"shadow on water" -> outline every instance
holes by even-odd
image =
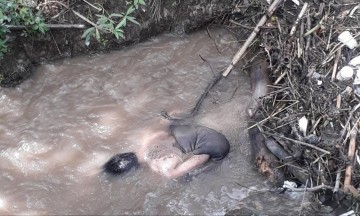
[[[163,179],[143,165],[123,178],[111,178],[101,173],[101,167],[113,154],[131,151],[138,148],[142,138],[150,128],[155,127],[160,118],[159,114],[163,109],[177,113],[188,112],[213,76],[208,64],[216,71],[221,71],[230,61],[238,46],[233,37],[225,30],[213,29],[212,34],[220,52],[216,48],[212,39],[203,31],[187,36],[163,35],[121,51],[100,55],[79,57],[72,59],[66,59],[38,67],[34,77],[14,89],[2,89],[0,116],[0,183],[2,187],[0,194],[0,214],[150,214],[155,215],[178,214],[224,214],[226,210],[234,207],[251,194],[251,190],[239,187],[238,183],[256,189],[268,188],[266,181],[253,167],[250,157],[249,143],[246,131],[247,122],[245,109],[249,101],[250,89],[248,76],[244,72],[235,70],[215,87],[204,102],[196,119],[196,123],[216,129],[225,135],[231,143],[231,153],[219,163],[209,165],[177,181]],[[199,55],[206,59],[209,63],[204,62]]]

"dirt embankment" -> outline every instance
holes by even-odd
[[[84,29],[65,28],[57,29],[51,29],[44,35],[39,35],[35,37],[21,37],[22,30],[13,30],[9,36],[8,43],[10,51],[0,62],[0,74],[1,86],[6,87],[16,86],[31,75],[33,66],[35,64],[65,57],[70,57],[84,53],[90,53],[102,51],[107,51],[119,49],[130,44],[141,41],[165,31],[175,32],[179,34],[193,31],[209,23],[214,22],[220,23],[226,14],[232,13],[233,4],[233,0],[222,0],[202,1],[198,0],[180,1],[175,0],[171,1],[151,0],[153,1],[145,1],[147,5],[136,11],[133,16],[142,25],[128,24],[124,31],[125,39],[118,40],[112,35],[103,35],[100,43],[92,40],[88,47],[81,37],[83,33],[88,26]],[[84,1],[74,1],[69,4],[65,1],[61,4],[52,1],[47,3],[38,0],[37,6],[41,5],[47,24],[83,24],[88,25],[88,23],[75,14],[72,10],[65,8],[64,4],[87,18],[95,20],[97,12],[88,4]],[[116,13],[121,13],[126,11],[125,1],[109,1],[90,1],[90,3],[101,2],[102,6],[107,14]]]

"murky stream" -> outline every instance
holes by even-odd
[[[265,179],[253,168],[246,131],[246,107],[249,101],[250,89],[248,76],[242,72],[234,70],[229,77],[218,84],[204,102],[196,119],[196,123],[213,128],[225,134],[231,143],[231,152],[225,159],[187,181],[183,179],[176,181],[163,179],[144,165],[124,178],[108,178],[99,171],[100,166],[115,153],[124,152],[139,147],[140,134],[158,123],[160,118],[159,113],[164,110],[180,113],[188,112],[213,76],[213,71],[218,72],[226,66],[239,46],[227,31],[212,29],[212,40],[205,31],[186,36],[163,35],[124,50],[102,55],[86,56],[63,60],[38,67],[35,76],[14,89],[1,89],[0,101],[1,105],[0,112],[0,214],[101,214],[202,214],[221,215],[251,194],[251,190],[238,186],[245,185],[253,189],[267,188]],[[208,63],[203,61],[199,55],[206,59]]]

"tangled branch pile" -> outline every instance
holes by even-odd
[[[270,63],[272,83],[270,93],[262,98],[262,105],[257,114],[262,120],[256,125],[265,136],[265,145],[281,164],[271,168],[309,188],[317,188],[318,194],[326,193],[331,195],[324,198],[323,202],[331,201],[341,205],[347,200],[348,207],[353,206],[360,201],[360,148],[359,141],[360,93],[359,89],[360,67],[360,46],[345,45],[352,39],[338,40],[346,34],[353,37],[355,41],[360,42],[360,4],[356,1],[345,0],[341,1],[327,1],[320,3],[316,0],[312,0],[298,5],[293,1],[286,1],[268,20],[265,26],[261,28],[261,45],[266,52]],[[245,19],[231,22],[244,27],[247,23]],[[268,5],[256,5],[265,11]],[[243,12],[252,8],[250,6],[240,8]]]

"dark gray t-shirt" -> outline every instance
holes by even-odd
[[[180,149],[184,153],[192,153],[195,155],[204,154],[208,154],[214,160],[220,160],[224,158],[228,153],[230,149],[230,145],[228,141],[225,136],[218,132],[212,129],[205,127],[201,126],[179,125],[171,125],[170,128],[171,133],[177,141],[174,146]]]

